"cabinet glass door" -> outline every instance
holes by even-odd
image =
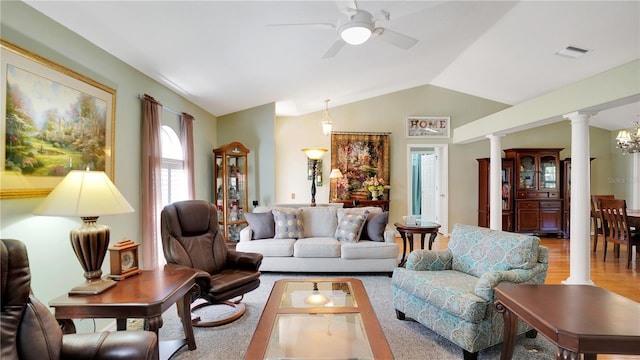
[[[557,161],[556,157],[552,156],[542,156],[540,162],[541,160],[541,169],[539,182],[540,186],[540,189],[555,189],[557,186]]]
[[[520,177],[519,180],[519,189],[535,189],[535,156],[522,154],[519,158],[520,171],[519,172]]]
[[[513,176],[513,170],[512,163],[505,163],[503,160],[502,167],[501,177],[502,183],[502,210],[511,210],[512,198],[511,200],[512,195],[511,186],[512,188],[511,180]]]
[[[216,166],[215,171],[215,190],[217,213],[219,222],[223,222],[224,211],[223,213],[224,205],[224,196],[225,192],[223,191],[224,185],[223,178],[224,174],[223,163],[223,156],[216,156],[215,161]]]
[[[247,155],[249,150],[238,142],[235,142],[213,150],[215,157],[215,182],[214,192],[215,200],[218,211],[218,221],[220,228],[224,233],[225,238],[230,242],[239,242],[240,232],[247,224],[243,213],[247,210],[248,189],[247,182]]]

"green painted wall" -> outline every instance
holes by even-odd
[[[14,1],[0,1],[0,35],[3,39],[54,62],[87,76],[116,90],[115,161],[115,184],[135,209],[135,213],[117,216],[105,216],[98,221],[110,225],[112,243],[127,237],[139,242],[141,237],[140,222],[140,179],[141,157],[140,153],[141,105],[138,94],[147,93],[170,108],[192,114],[196,119],[194,126],[194,137],[196,177],[196,197],[200,199],[211,199],[211,151],[216,145],[216,117],[210,114],[72,32],[49,19],[22,2]],[[32,216],[31,212],[43,198],[0,200],[0,237],[20,239],[26,243],[32,266],[32,285],[35,295],[45,303],[83,281],[83,271],[69,244],[69,231],[81,223],[80,219]],[[105,274],[109,272],[108,258],[102,267]],[[92,322],[86,328],[93,329]]]
[[[242,111],[218,117],[217,138],[219,146],[237,141],[246,146],[250,151],[248,158],[248,165],[249,207],[253,200],[258,200],[260,204],[266,204],[273,203],[275,190],[275,139],[274,135],[275,121],[275,104],[271,103]]]

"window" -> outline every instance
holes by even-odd
[[[161,129],[161,150],[162,154],[161,169],[162,208],[167,205],[177,201],[187,200],[188,198],[186,175],[184,168],[184,162],[182,145],[175,131],[169,126],[163,125]]]

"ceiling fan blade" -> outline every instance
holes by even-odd
[[[406,35],[398,33],[388,29],[379,27],[374,30],[374,35],[384,41],[403,49],[409,49],[418,43],[418,40]]]
[[[345,45],[346,44],[342,39],[338,38],[333,44],[325,53],[321,58],[326,59],[334,57]]]
[[[284,27],[314,29],[328,29],[335,30],[335,26],[334,24],[326,23],[292,23],[290,24],[268,24],[265,26],[272,27]]]

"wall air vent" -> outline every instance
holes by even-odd
[[[578,58],[584,55],[591,50],[569,45],[557,51],[555,54],[561,56],[574,59]]]

